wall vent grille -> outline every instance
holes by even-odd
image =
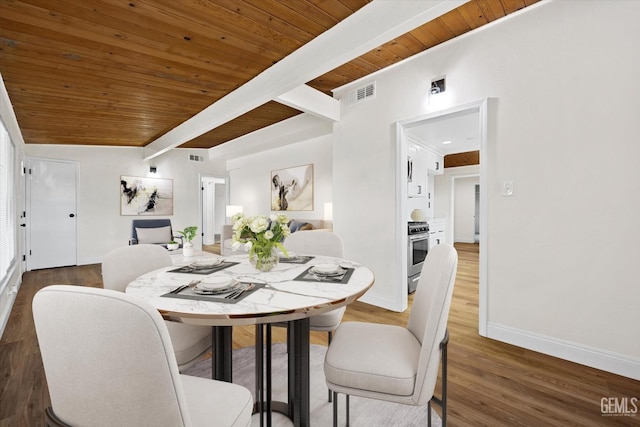
[[[376,84],[377,83],[373,82],[355,89],[349,92],[349,104],[359,103],[365,100],[375,98],[376,92]]]
[[[192,161],[204,162],[204,156],[197,155],[191,154],[189,154],[189,160]]]

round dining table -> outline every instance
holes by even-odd
[[[263,326],[267,326],[267,378],[270,382],[270,325],[274,323],[286,323],[288,330],[289,358],[289,398],[284,410],[276,409],[290,417],[295,426],[310,426],[309,377],[309,318],[349,304],[361,297],[374,283],[374,274],[370,269],[358,263],[343,259],[301,254],[291,258],[282,257],[277,265],[268,272],[259,271],[250,263],[247,255],[220,257],[198,258],[147,273],[137,278],[127,286],[126,293],[153,305],[166,320],[191,324],[212,326],[213,372],[214,379],[232,382],[232,326],[256,325],[256,349],[262,348]],[[217,281],[221,278],[230,279],[235,284],[228,293],[200,295],[198,285]],[[262,369],[262,359],[260,355],[260,366],[255,367],[257,375]],[[262,394],[257,389],[259,405],[263,403]],[[269,383],[267,385],[267,405],[270,405]]]

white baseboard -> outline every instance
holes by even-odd
[[[370,290],[361,297],[358,301],[397,312],[401,312],[403,311],[402,307],[397,307],[398,301],[387,298],[381,297],[375,293]]]
[[[457,243],[467,243],[471,244],[476,243],[476,239],[475,241],[472,237],[471,239],[465,238],[454,238],[454,242]]]
[[[7,293],[6,299],[6,303],[0,313],[0,338],[2,337],[10,316],[17,294],[21,284],[21,280],[15,285],[10,287],[8,286],[2,291]]]
[[[487,337],[493,339],[545,354],[626,377],[640,381],[640,358],[633,357],[605,350],[526,331],[489,322],[487,326]]]

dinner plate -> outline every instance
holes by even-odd
[[[194,287],[193,292],[197,294],[204,295],[217,295],[229,293],[238,289],[241,287],[241,282],[234,281],[233,283],[225,287],[211,290],[202,289],[197,287],[199,286]]]
[[[197,259],[193,262],[191,264],[192,267],[210,267],[218,265],[222,263],[224,259],[222,258],[224,257],[204,257],[206,258],[201,258]]]
[[[313,266],[310,270],[313,274],[325,276],[334,276],[339,275],[344,273],[344,270],[340,266],[333,264],[320,264]]]
[[[220,293],[228,291],[234,287],[238,283],[233,277],[224,274],[220,275],[209,276],[202,279],[194,288],[194,292],[203,293]]]

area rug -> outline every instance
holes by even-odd
[[[356,397],[350,397],[350,423],[352,427],[427,426],[427,406],[416,407]],[[310,345],[310,413],[312,426],[317,427],[332,426],[332,403],[327,402],[327,390],[324,378],[323,369],[324,357],[327,347],[319,345]],[[255,395],[255,351],[253,346],[233,351],[233,382],[245,386]],[[286,343],[277,343],[272,345],[272,362],[273,400],[285,402],[287,394],[287,362]],[[197,363],[183,373],[188,375],[211,378],[211,359],[207,358]],[[282,426],[292,426],[290,420],[283,415],[274,412],[273,417],[273,425],[277,427]],[[345,402],[344,395],[339,395],[339,426],[345,426]],[[432,426],[441,427],[441,421],[436,412],[432,410]],[[259,426],[259,415],[253,415],[252,426]]]

